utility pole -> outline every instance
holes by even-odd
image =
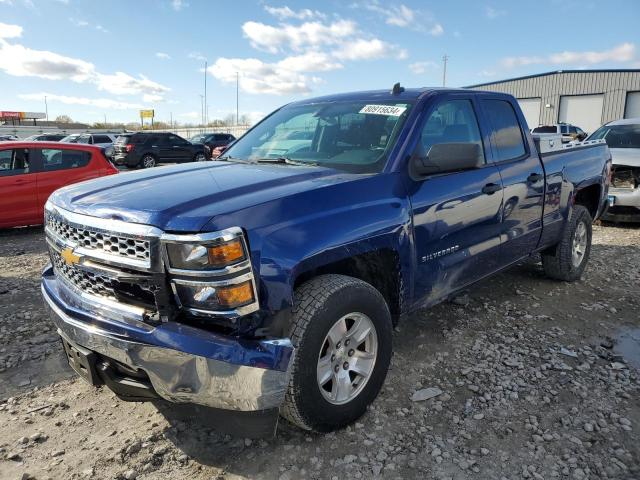
[[[201,99],[201,126],[204,122],[204,97],[203,95],[199,95]]]
[[[204,78],[204,102],[205,106],[204,117],[204,122],[205,126],[207,125],[208,121],[207,100],[207,69],[208,63],[205,59]]]
[[[442,57],[443,63],[443,87],[447,86],[446,85],[446,79],[447,67],[447,63],[449,59],[449,58],[446,54]]]
[[[170,112],[170,128],[173,129],[173,125],[172,112]]]
[[[48,108],[47,101],[47,97],[45,94],[44,98],[45,108],[46,121],[48,122]]]
[[[236,72],[236,125],[239,125],[239,72]]]

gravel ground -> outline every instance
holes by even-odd
[[[64,362],[56,335],[41,306],[37,277],[47,260],[41,228],[0,232],[0,465],[0,479],[79,479],[83,478],[154,479],[218,479],[261,478],[265,479],[422,478],[561,479],[640,478],[640,227],[595,226],[591,262],[582,281],[570,285],[546,280],[538,263],[530,261],[484,282],[453,301],[415,316],[399,326],[394,335],[395,352],[385,388],[368,413],[359,422],[341,432],[315,436],[281,421],[276,438],[256,441],[222,433],[194,418],[163,416],[151,403],[122,403],[107,389],[94,389],[73,376]]]

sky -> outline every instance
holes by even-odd
[[[348,91],[389,88],[397,81],[408,87],[442,86],[444,54],[448,57],[446,86],[457,87],[561,69],[640,68],[640,0],[612,0],[461,1],[416,1],[384,2],[376,0],[273,1],[267,0],[0,0],[0,110],[44,112],[46,95],[50,120],[63,113],[81,122],[138,122],[140,109],[155,109],[156,120],[199,123],[206,75],[208,119],[223,118],[236,111],[236,78],[239,82],[239,112],[254,121],[289,101]]]

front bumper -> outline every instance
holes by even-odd
[[[610,187],[608,194],[609,198],[613,197],[613,205],[609,204],[609,206],[602,217],[605,220],[623,221],[634,222],[640,221],[640,188],[631,189]]]
[[[66,340],[104,357],[146,374],[155,393],[160,397],[173,403],[190,403],[222,409],[241,411],[255,411],[277,408],[281,405],[288,385],[289,367],[295,350],[288,339],[268,340],[245,340],[205,331],[175,322],[165,322],[155,327],[124,316],[119,322],[80,308],[84,300],[54,276],[52,267],[48,267],[42,274],[42,293],[49,313],[61,336]]]

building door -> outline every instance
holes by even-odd
[[[640,117],[640,92],[628,92],[626,99],[624,118],[636,118]]]
[[[586,95],[564,96],[560,97],[559,122],[574,124],[589,133],[593,133],[598,128],[602,125],[603,100],[604,94],[596,94],[594,95]]]
[[[540,116],[541,98],[525,98],[523,99],[519,99],[517,100],[525,118],[529,129],[535,128],[540,125]]]

